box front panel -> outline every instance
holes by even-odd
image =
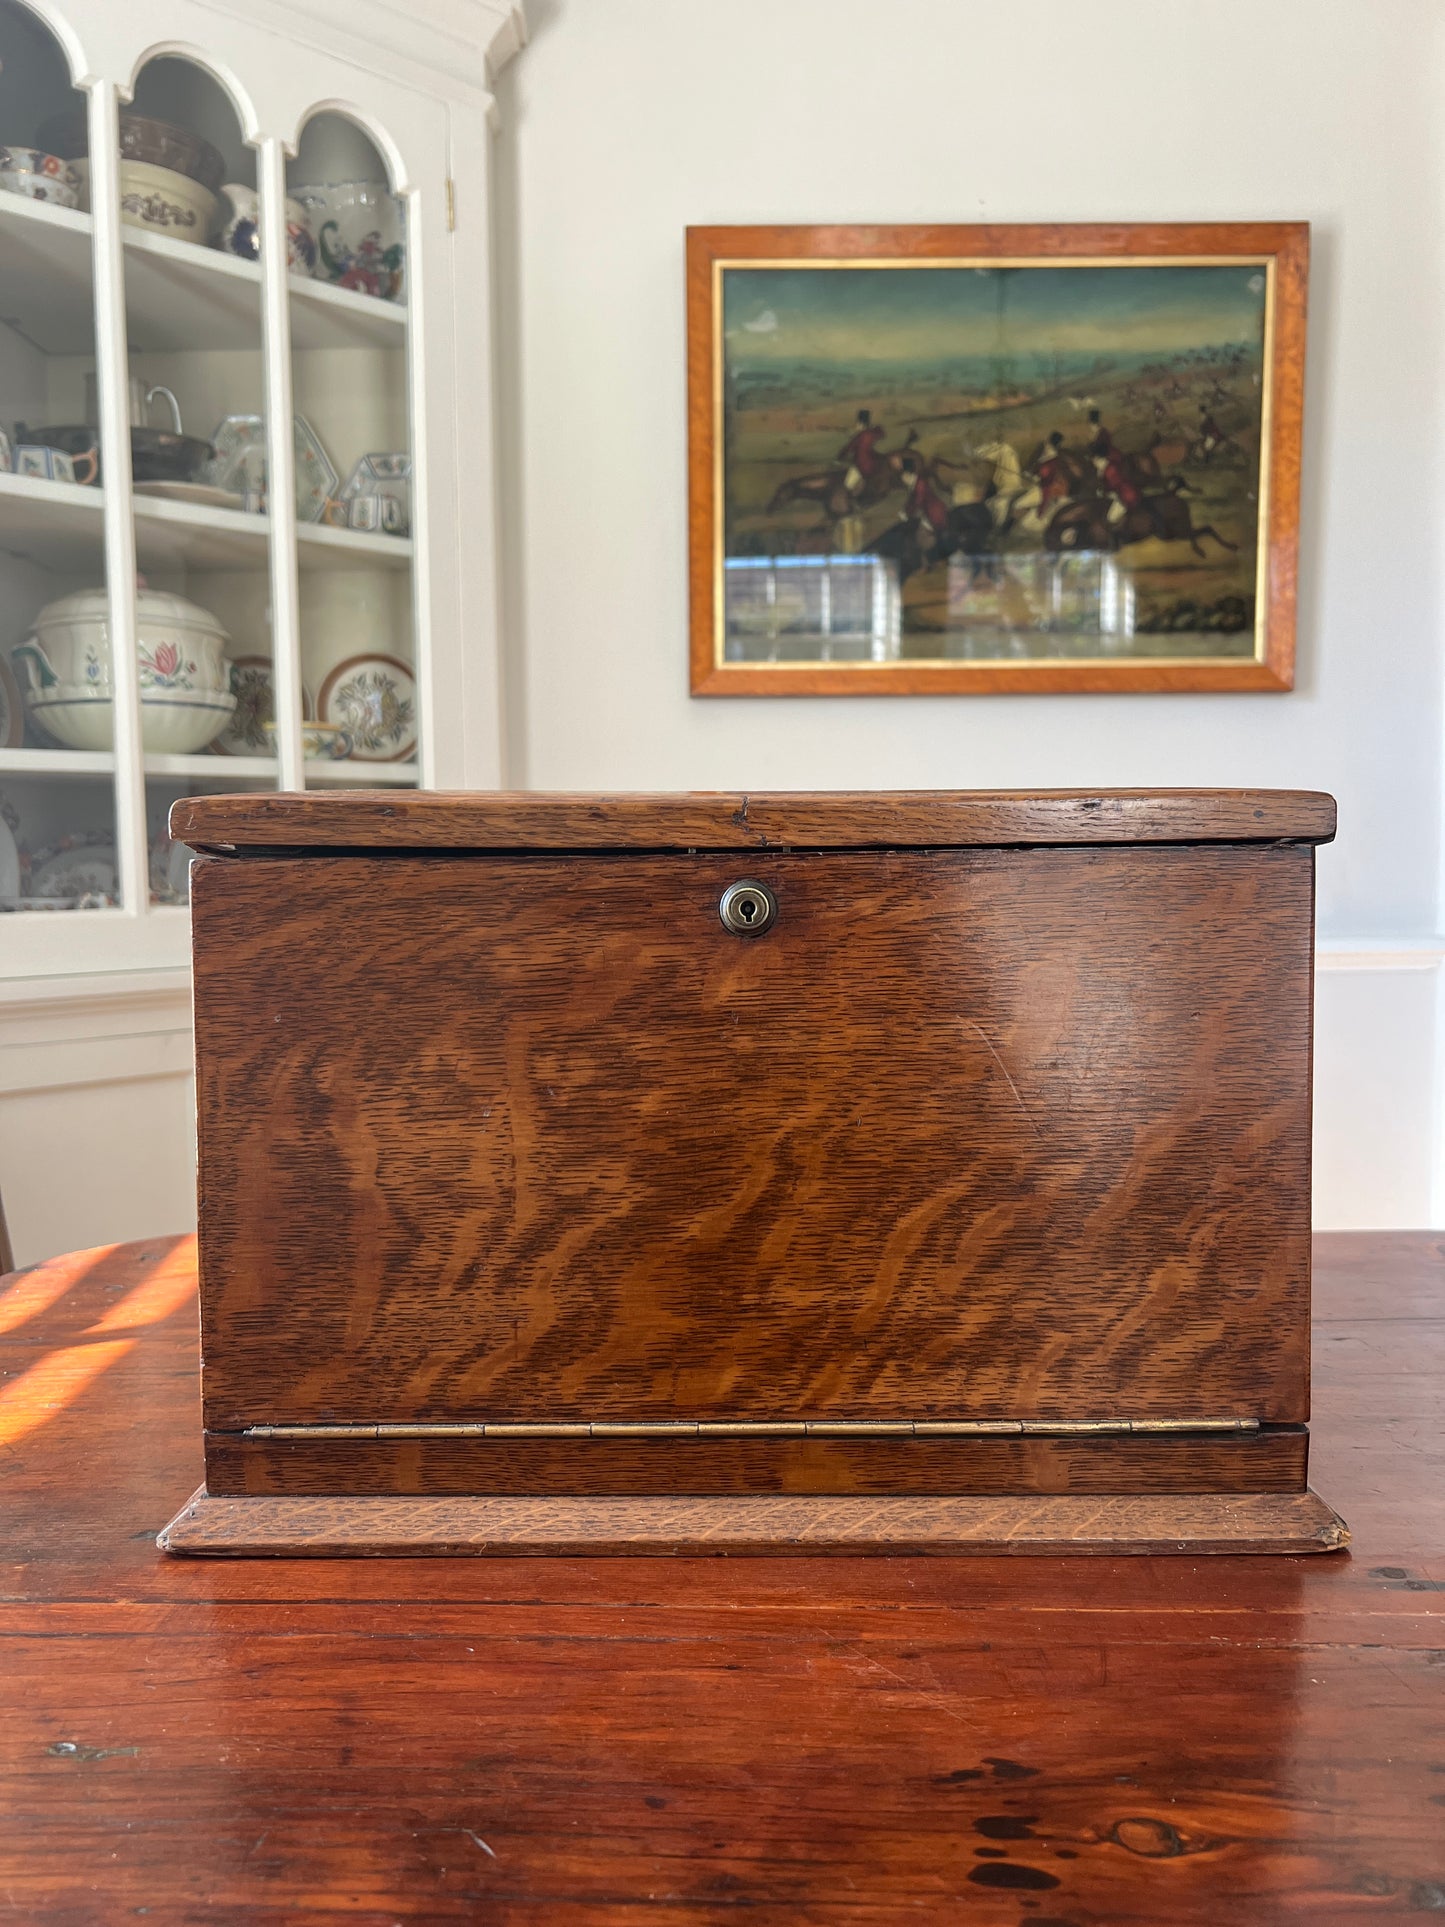
[[[783,855],[261,858],[198,864],[194,890],[206,1417],[213,1431],[279,1423],[1304,1418],[1307,1404],[1309,1041],[1312,852],[1302,848],[1217,846]],[[760,937],[731,935],[717,913],[726,886],[752,876],[776,893],[777,923]]]

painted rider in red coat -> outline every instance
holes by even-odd
[[[887,435],[886,427],[872,425],[871,412],[867,408],[858,410],[854,433],[840,450],[836,459],[845,471],[845,486],[851,494],[857,494],[880,467],[880,458],[877,452],[878,445]]]
[[[1114,440],[1110,431],[1101,421],[1099,410],[1090,410],[1089,421],[1095,431],[1087,447],[1087,452],[1093,463],[1103,489],[1115,499],[1108,510],[1108,521],[1117,521],[1127,512],[1140,506],[1143,498],[1129,471],[1129,459]]]
[[[900,478],[908,491],[901,519],[927,523],[934,537],[940,537],[946,532],[950,513],[948,505],[935,487],[927,465],[910,455],[900,464]]]
[[[1041,511],[1056,499],[1066,496],[1069,491],[1069,479],[1062,456],[1064,441],[1062,433],[1056,430],[1051,433],[1034,458],[1031,467],[1038,483]]]

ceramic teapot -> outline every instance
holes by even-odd
[[[141,588],[137,594],[137,652],[144,749],[150,753],[192,753],[205,747],[219,734],[236,705],[225,650],[229,637],[211,613],[180,596]],[[114,745],[108,597],[103,589],[92,589],[68,595],[45,606],[37,615],[33,634],[12,652],[12,660],[25,679],[27,709],[43,730],[68,747],[106,750]]]
[[[258,260],[260,255],[260,201],[256,191],[241,184],[232,183],[221,186],[220,193],[230,209],[215,242],[216,246],[243,259]],[[287,231],[288,268],[291,272],[309,276],[316,270],[317,246],[305,207],[298,201],[288,197],[284,203]]]

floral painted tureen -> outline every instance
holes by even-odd
[[[235,706],[225,649],[230,638],[212,614],[181,596],[143,588],[137,592],[137,656],[144,750],[153,753],[190,753],[207,746],[221,730]],[[108,598],[104,590],[90,589],[60,598],[40,610],[32,636],[12,653],[27,681],[26,700],[31,717],[52,737],[71,748],[102,749],[113,746],[112,696]]]

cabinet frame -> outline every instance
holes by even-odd
[[[420,742],[416,786],[495,787],[501,776],[490,328],[489,92],[483,80],[489,43],[505,58],[521,40],[517,11],[472,0],[478,38],[471,67],[454,59],[435,7],[426,4],[407,61],[327,0],[241,10],[207,0],[156,0],[122,11],[101,0],[17,0],[57,44],[85,103],[92,160],[91,277],[102,449],[125,449],[128,440],[126,267],[143,256],[172,256],[189,275],[249,275],[257,290],[272,513],[247,519],[266,542],[278,728],[276,788],[297,791],[319,777],[302,756],[300,580],[308,564],[390,539],[304,526],[274,508],[293,501],[293,338],[299,312],[310,329],[357,324],[366,298],[288,274],[283,209],[287,168],[307,119],[322,112],[353,120],[381,152],[408,217],[405,311],[379,316],[406,345],[414,527],[409,549]],[[116,855],[123,904],[115,910],[5,917],[0,978],[176,966],[186,960],[189,913],[149,901],[146,777],[232,775],[249,787],[269,771],[242,759],[144,757],[136,650],[137,535],[160,505],[134,499],[128,462],[108,461],[100,506],[111,629]],[[147,63],[164,55],[192,60],[228,93],[256,162],[263,251],[257,271],[209,248],[166,242],[120,223],[117,121]],[[79,752],[0,751],[0,784],[9,776],[74,773],[103,781],[106,759]],[[360,784],[386,781],[387,769],[337,766]],[[14,497],[0,496],[0,543]],[[11,200],[6,209],[21,220],[36,204]]]

